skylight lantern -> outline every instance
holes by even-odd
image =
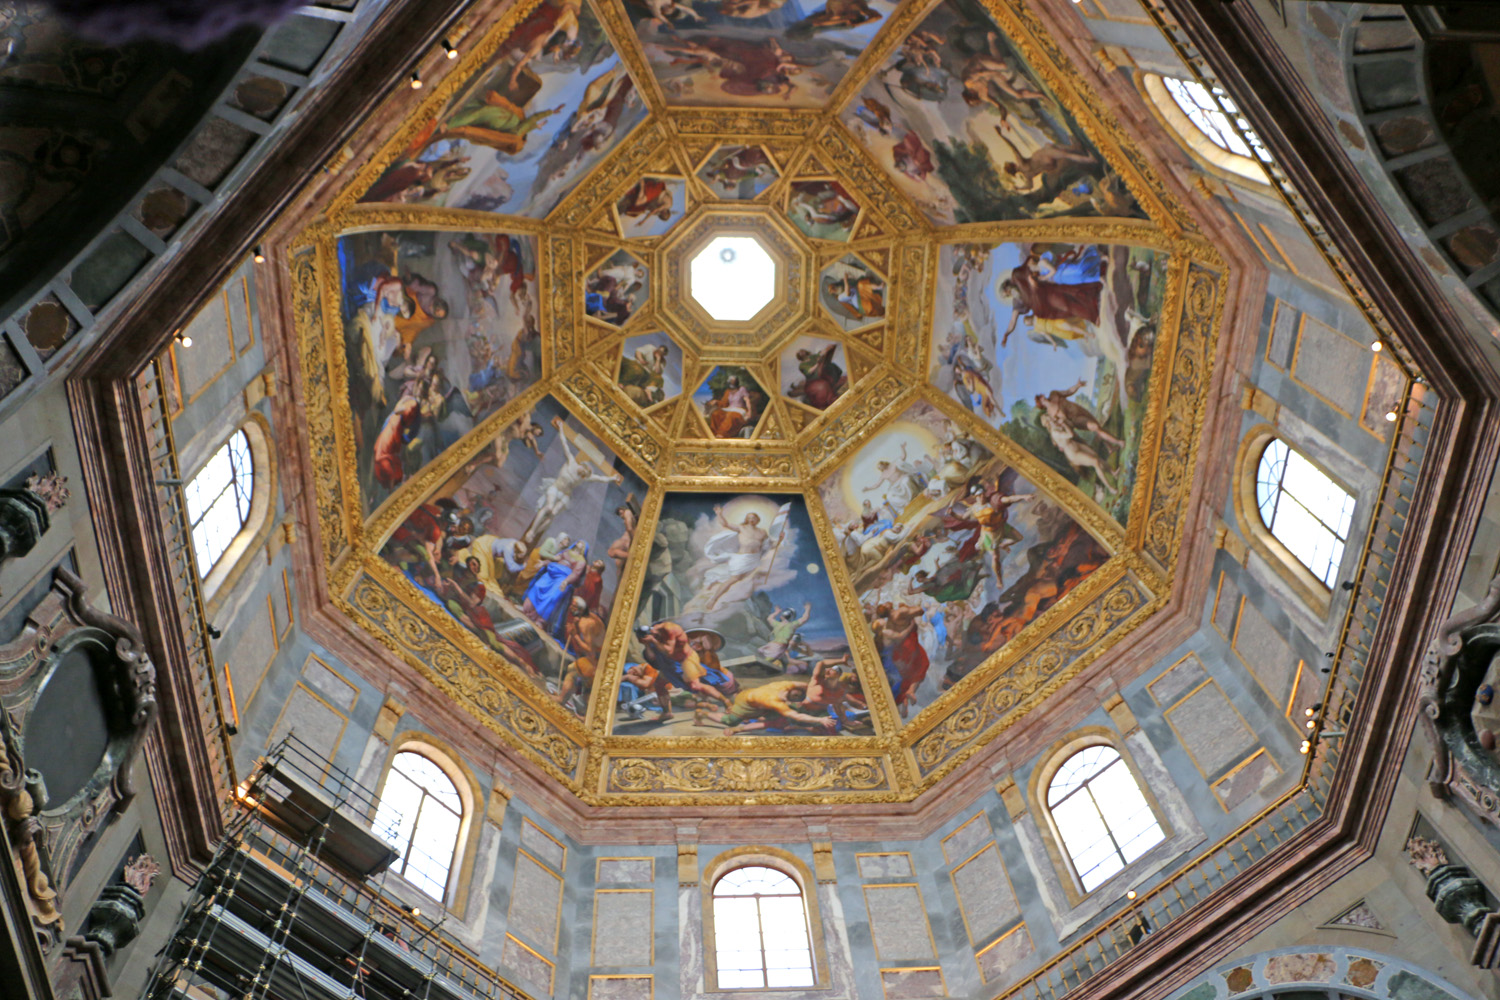
[[[776,262],[753,236],[715,236],[690,260],[690,294],[713,319],[723,322],[745,322],[755,317],[775,297]]]

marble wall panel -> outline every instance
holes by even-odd
[[[1003,986],[1013,982],[1028,969],[1035,956],[1035,948],[1026,926],[1022,924],[979,953],[975,959],[985,986]]]
[[[1274,782],[1283,773],[1268,753],[1263,750],[1212,786],[1224,810],[1230,811]]]
[[[1168,709],[1164,715],[1200,773],[1207,779],[1218,777],[1227,769],[1245,759],[1258,745],[1258,739],[1215,681],[1209,680]]]
[[[558,872],[563,872],[566,864],[566,847],[526,818],[523,823],[520,839],[522,846],[540,860]]]
[[[889,878],[910,878],[914,873],[910,855],[904,851],[897,853],[874,853],[857,855],[856,862],[860,877],[865,880]]]
[[[1303,315],[1291,375],[1298,383],[1346,415],[1352,416],[1359,412],[1368,380],[1370,365],[1370,354],[1367,344],[1361,344],[1311,316]]]
[[[1198,656],[1190,653],[1174,664],[1147,685],[1149,693],[1159,705],[1171,705],[1184,694],[1201,684],[1208,676],[1205,668]]]
[[[547,996],[552,993],[554,968],[551,962],[507,933],[502,950],[501,964],[519,980],[518,984],[540,996]]]
[[[346,713],[351,712],[359,695],[358,689],[343,678],[315,656],[310,656],[303,668],[303,675],[308,684],[332,704]]]
[[[596,881],[600,884],[608,885],[617,884],[650,883],[654,878],[654,859],[646,857],[638,858],[601,858],[597,860]]]
[[[649,889],[597,890],[595,896],[591,965],[598,967],[650,967],[654,961],[653,891]]]
[[[534,947],[542,949],[548,954],[556,953],[561,908],[562,878],[523,851],[517,853],[508,920],[508,928]]]
[[[940,968],[902,968],[881,970],[881,980],[885,1000],[919,1000],[946,996],[946,988]]]
[[[591,976],[589,980],[588,993],[588,1000],[651,1000],[654,992],[654,981],[651,975],[637,975],[635,976]]]
[[[326,760],[332,760],[347,722],[346,718],[305,685],[298,683],[286,703],[280,716],[272,729],[266,745],[270,747],[289,734],[294,734],[311,748],[314,755]]]
[[[1298,661],[1284,637],[1253,603],[1247,600],[1242,602],[1237,626],[1234,632],[1234,649],[1278,705],[1285,706],[1289,697],[1291,685]]]
[[[934,960],[936,954],[920,890],[916,884],[864,885],[864,894],[871,932],[878,958],[883,962]]]
[[[987,817],[983,813],[979,813],[943,839],[942,846],[946,862],[950,865],[959,863],[966,859],[986,843],[993,840],[993,832]]]
[[[978,945],[1014,922],[1021,914],[996,845],[992,843],[951,872],[951,877],[971,943]]]

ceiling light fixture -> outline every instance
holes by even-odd
[[[189,348],[193,345],[193,340],[191,336],[185,334],[181,329],[174,334],[174,338],[179,345],[185,348]]]
[[[263,263],[266,259],[261,246],[257,245],[254,249],[252,255],[254,262],[258,264]]]
[[[422,89],[423,83],[417,72],[412,72],[410,76],[410,85],[413,90]]]
[[[457,58],[458,51],[447,39],[443,39],[441,43],[447,58],[451,60]]]

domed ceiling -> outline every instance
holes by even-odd
[[[893,5],[883,0],[545,1],[484,18],[444,78],[408,100],[349,185],[292,247],[293,284],[326,579],[340,609],[551,776],[589,803],[904,801],[920,794],[1161,608],[1169,595],[1209,381],[1226,269],[1114,122],[1024,9],[965,0]]]

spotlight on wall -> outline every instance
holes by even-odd
[[[180,347],[189,348],[193,345],[192,337],[186,334],[180,329],[174,334],[174,338]]]
[[[1387,422],[1395,422],[1397,419],[1397,413],[1393,410],[1394,411],[1389,411],[1385,414],[1385,418]]]
[[[409,79],[411,88],[415,90],[422,88],[423,84],[422,80],[417,72],[412,72]]]
[[[258,245],[253,248],[252,258],[254,262],[258,264],[263,263],[266,259],[261,246]]]
[[[1371,343],[1370,348],[1372,352],[1378,353],[1383,349],[1383,345],[1381,341],[1377,340]]]
[[[443,39],[441,43],[442,47],[445,52],[447,58],[451,60],[457,58],[458,51],[447,39]]]
[[[1302,741],[1298,752],[1303,755],[1307,755],[1310,751],[1311,747],[1311,741],[1306,739]]]

